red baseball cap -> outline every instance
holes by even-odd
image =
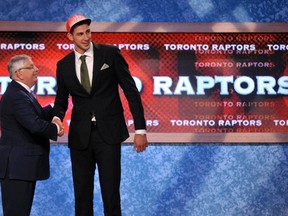
[[[70,32],[74,25],[81,22],[81,23],[83,22],[84,23],[88,23],[89,26],[91,22],[91,19],[89,19],[82,15],[78,14],[75,14],[77,15],[74,15],[68,18],[67,22],[66,23],[66,28],[67,32]]]

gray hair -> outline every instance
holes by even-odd
[[[17,55],[12,57],[8,63],[8,70],[10,78],[13,79],[16,71],[20,69],[25,63],[27,61],[31,60],[31,57],[27,55],[23,54],[24,55]]]

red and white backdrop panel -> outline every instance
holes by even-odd
[[[148,132],[157,134],[170,133],[210,133],[214,134],[223,133],[288,133],[288,118],[287,114],[288,100],[287,34],[283,33],[92,33],[93,41],[97,43],[111,44],[118,46],[129,65],[130,70],[141,94],[145,110]],[[7,85],[10,81],[7,70],[7,63],[12,56],[25,53],[32,56],[34,62],[39,69],[38,83],[35,89],[38,99],[42,105],[53,102],[55,97],[57,85],[55,74],[57,61],[73,50],[73,46],[64,32],[0,32],[0,68],[1,96],[5,91]],[[126,118],[129,131],[133,132],[133,121],[127,103],[122,95]],[[71,101],[65,119],[66,133],[68,133],[71,112],[73,105]]]

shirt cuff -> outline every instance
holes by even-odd
[[[57,119],[61,121],[61,120],[58,116],[54,116],[52,119],[52,121],[55,119]]]
[[[135,134],[146,134],[146,130],[145,129],[141,129],[139,130],[135,130]]]
[[[58,124],[54,124],[57,126],[57,134],[59,134],[60,130],[60,128]]]
[[[60,128],[58,124],[54,124],[57,126],[57,132],[59,133],[60,132]],[[52,118],[52,122],[54,119],[59,119],[61,122],[61,119],[59,117],[55,116]]]

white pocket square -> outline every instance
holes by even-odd
[[[103,70],[109,68],[109,65],[105,63],[104,63],[101,68],[100,70]]]

